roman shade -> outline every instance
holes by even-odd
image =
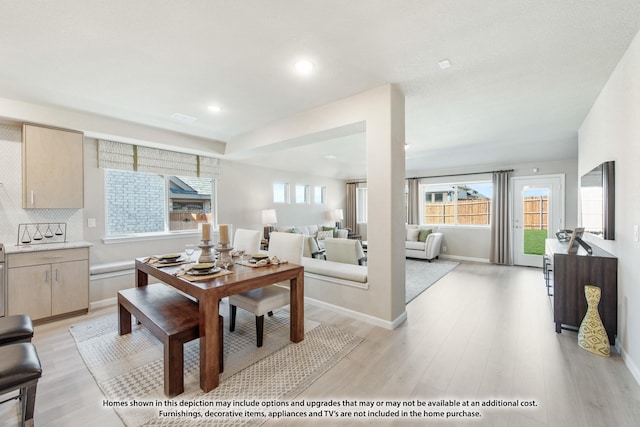
[[[114,169],[170,175],[200,177],[219,178],[219,159],[209,157],[154,148],[106,140],[98,140],[98,162],[100,168]]]

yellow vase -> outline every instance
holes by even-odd
[[[610,356],[610,345],[607,334],[598,311],[598,306],[601,295],[601,290],[598,286],[585,285],[585,295],[588,306],[587,311],[579,329],[578,336],[578,344],[584,349],[598,355],[607,357]]]

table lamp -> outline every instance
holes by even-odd
[[[343,209],[336,209],[334,212],[334,218],[336,221],[336,228],[342,228],[341,226],[341,222],[344,218]]]
[[[277,223],[276,209],[266,209],[262,211],[262,223],[264,226],[264,240],[268,240],[271,232],[273,231],[273,224]]]

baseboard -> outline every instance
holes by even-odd
[[[470,257],[461,256],[453,255],[445,255],[441,253],[439,256],[440,259],[444,259],[462,261],[476,262],[483,263],[490,263],[489,259]]]
[[[640,385],[640,370],[638,367],[629,356],[622,348],[619,341],[616,339],[616,348],[620,354],[625,364],[638,384]]]
[[[91,302],[89,306],[90,311],[107,307],[117,305],[117,297],[113,297],[113,298],[104,299],[99,301]]]
[[[390,330],[394,330],[404,322],[407,318],[407,313],[405,309],[402,314],[392,321],[385,320],[359,312],[311,298],[305,296],[305,301],[311,304],[331,311],[336,312],[361,321]]]

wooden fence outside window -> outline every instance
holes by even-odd
[[[462,225],[490,225],[491,209],[491,199],[476,199],[474,200],[459,200],[457,209],[458,211],[457,215],[458,219],[457,224]],[[548,200],[547,196],[530,196],[524,198],[524,204],[523,208],[524,216],[524,229],[547,229],[548,219]],[[430,202],[424,204],[424,224],[456,224],[455,219],[455,209],[454,202]]]

